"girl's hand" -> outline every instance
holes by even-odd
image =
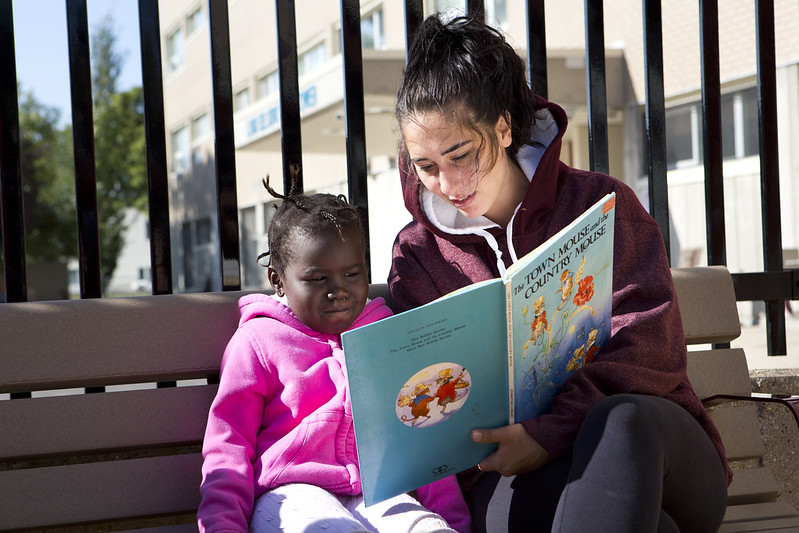
[[[505,476],[522,474],[536,469],[548,462],[551,458],[541,445],[530,436],[521,424],[517,424],[491,429],[480,429],[472,431],[471,436],[476,443],[499,443],[499,448],[477,465],[479,469],[485,471],[496,471]]]

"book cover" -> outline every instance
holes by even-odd
[[[496,445],[475,444],[469,435],[472,429],[498,427],[534,417],[543,412],[569,374],[590,360],[610,335],[614,196],[608,195],[560,232],[513,264],[504,277],[470,285],[425,305],[342,334],[351,397],[364,500],[367,506],[472,467],[496,449]]]

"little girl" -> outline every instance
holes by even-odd
[[[269,187],[268,179],[263,183],[273,196],[284,199],[268,229],[269,253],[268,277],[276,295],[250,294],[240,299],[241,321],[223,356],[219,390],[210,410],[203,448],[204,461],[198,524],[201,532],[228,531],[288,532],[411,531],[469,531],[469,513],[454,476],[416,490],[419,501],[405,494],[366,508],[363,503],[350,400],[340,334],[349,329],[370,323],[392,314],[381,298],[367,300],[368,282],[363,231],[358,213],[343,197],[326,194],[281,196]]]

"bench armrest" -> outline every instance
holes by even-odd
[[[744,401],[774,403],[784,404],[790,411],[799,428],[799,395],[774,394],[750,392],[746,394],[717,394],[703,399],[702,402],[706,407],[730,401]]]

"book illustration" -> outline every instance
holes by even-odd
[[[587,255],[584,255],[576,273],[564,268],[560,277],[561,283],[552,295],[536,293],[534,301],[522,308],[523,323],[529,326],[529,336],[523,345],[516,363],[519,367],[517,376],[516,399],[518,409],[523,412],[539,411],[551,398],[568,375],[592,360],[597,350],[610,336],[609,312],[594,306],[593,297],[596,291],[606,292],[596,286],[597,282],[610,283],[609,277],[602,275],[611,264],[606,263],[599,266],[589,274],[586,270]],[[550,314],[547,320],[547,308],[550,304]]]
[[[432,365],[421,370],[412,376],[401,389],[397,397],[396,412],[398,419],[404,424],[413,428],[422,428],[432,426],[440,423],[457,413],[464,404],[469,394],[471,386],[471,377],[466,369],[458,364],[445,362]]]

